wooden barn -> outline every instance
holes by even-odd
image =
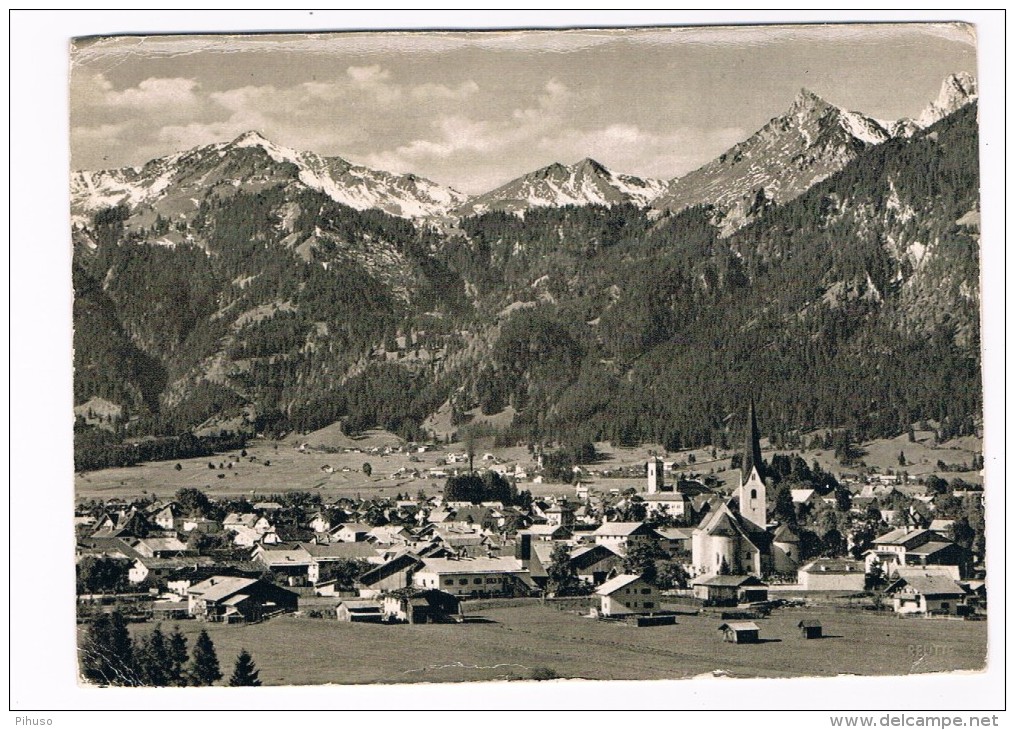
[[[336,620],[347,622],[374,623],[381,623],[383,619],[382,607],[380,603],[372,600],[347,600],[339,603],[336,608]]]
[[[443,591],[432,589],[406,595],[390,594],[384,597],[383,612],[385,620],[415,624],[426,623],[441,623],[460,622],[462,617],[461,603],[458,597]]]
[[[227,622],[258,621],[268,616],[284,612],[296,611],[298,607],[298,594],[259,579],[216,575],[190,587],[188,593],[188,613],[201,620]]]
[[[703,601],[709,606],[735,606],[743,603],[762,602],[768,600],[768,586],[755,576],[743,575],[716,575],[699,580],[693,585],[694,595]]]
[[[719,630],[723,632],[723,639],[727,642],[740,644],[753,643],[758,643],[760,629],[754,622],[730,622],[720,625]]]
[[[801,620],[798,624],[802,637],[806,639],[818,639],[822,638],[822,626],[820,622],[815,620]]]

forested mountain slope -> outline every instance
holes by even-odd
[[[188,189],[188,210],[171,213],[150,202],[98,208],[75,225],[75,403],[99,396],[125,407],[114,427],[119,437],[207,430],[236,417],[251,430],[311,429],[342,418],[348,431],[379,425],[416,437],[425,418],[443,405],[458,414],[478,405],[492,413],[510,404],[519,413],[505,439],[660,441],[672,447],[723,441],[728,413],[750,391],[776,434],[817,425],[848,427],[859,437],[898,433],[915,419],[936,419],[955,435],[976,430],[982,406],[980,389],[977,123],[975,103],[918,132],[863,149],[845,166],[782,205],[767,205],[732,236],[715,226],[715,210],[704,204],[661,215],[628,203],[534,208],[523,213],[489,212],[437,228],[375,210],[355,210],[285,174],[266,174],[263,155],[256,157],[257,179]]]

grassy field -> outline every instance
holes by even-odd
[[[435,467],[450,453],[465,453],[465,444],[452,444],[431,452],[382,456],[365,453],[371,448],[399,444],[398,437],[383,431],[371,431],[355,439],[347,436],[335,425],[310,434],[292,436],[282,441],[253,440],[247,448],[247,457],[232,453],[179,461],[180,470],[175,469],[176,462],[152,462],[130,467],[79,473],[74,477],[77,498],[133,497],[148,493],[167,498],[183,487],[198,487],[213,496],[256,496],[292,490],[319,491],[326,500],[340,496],[393,496],[400,492],[415,495],[421,490],[429,496],[443,490],[444,479],[414,479],[391,476],[401,468],[425,471]],[[976,471],[953,474],[936,472],[937,460],[950,464],[970,463],[979,450],[979,440],[967,438],[936,446],[929,445],[928,434],[917,432],[917,443],[910,443],[905,435],[864,444],[866,464],[884,469],[898,469],[899,451],[905,452],[911,475],[938,473],[947,479],[959,476],[972,483],[983,481]],[[652,453],[663,454],[660,446],[644,445],[626,449],[601,442],[595,446],[602,457],[593,469],[611,469],[644,464]],[[684,463],[693,452],[696,461],[684,470],[715,474],[720,480],[735,484],[740,472],[729,470],[729,452],[713,460],[707,448],[668,454],[668,458]],[[534,466],[531,456],[524,447],[494,448],[490,438],[477,442],[476,466],[483,466],[482,455],[491,452],[503,465],[521,464],[529,470]],[[571,485],[522,482],[518,486],[538,496],[574,494]],[[584,480],[593,488],[603,490],[646,487],[643,479],[601,479]],[[844,471],[829,451],[802,451],[807,463],[816,460],[832,474]],[[296,449],[302,444],[329,449],[359,449],[362,453],[329,453],[312,449],[304,454]],[[372,465],[370,477],[362,472],[364,462]],[[232,461],[232,468],[217,468]],[[766,459],[774,452],[765,448]]]
[[[475,611],[466,610],[474,621],[460,625],[370,625],[286,616],[252,626],[207,625],[192,621],[180,623],[191,642],[202,628],[208,629],[227,677],[241,648],[251,651],[265,685],[447,682],[528,679],[536,668],[550,669],[560,677],[599,680],[676,679],[707,675],[745,677],[832,676],[843,674],[886,675],[984,669],[987,639],[986,622],[908,619],[826,608],[780,609],[759,623],[764,644],[734,645],[723,642],[717,629],[722,620],[712,616],[679,616],[677,626],[640,628],[598,621],[534,603]],[[807,641],[800,637],[795,624],[803,618],[821,620],[828,638]],[[151,625],[136,625],[134,631],[150,631]]]

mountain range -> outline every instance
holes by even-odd
[[[705,203],[714,207],[719,225],[727,235],[768,204],[787,202],[845,165],[865,149],[896,137],[908,137],[977,99],[975,79],[966,73],[946,77],[939,95],[918,118],[885,122],[834,106],[803,88],[789,108],[751,136],[692,173],[666,181],[646,179],[614,172],[590,157],[571,165],[555,163],[525,175],[485,193],[470,197],[416,175],[397,175],[352,164],[339,157],[323,157],[311,152],[300,152],[272,143],[256,131],[248,131],[229,143],[213,144],[154,160],[139,168],[73,173],[71,180],[72,216],[79,223],[100,208],[123,203],[135,208],[142,205],[177,214],[186,210],[188,200],[196,207],[199,193],[218,186],[249,187],[286,179],[324,193],[331,199],[358,210],[379,209],[396,216],[419,220],[450,217],[459,218],[497,210],[520,214],[534,207],[631,204],[670,212]]]
[[[754,135],[688,175],[664,182],[617,174],[591,159],[545,167],[474,198],[416,176],[390,174],[274,144],[256,132],[150,161],[140,168],[75,173],[70,177],[75,299],[75,401],[83,464],[100,465],[121,438],[241,429],[275,433],[341,421],[350,432],[378,424],[412,437],[462,428],[471,409],[515,414],[503,438],[704,444],[722,440],[722,418],[738,390],[756,390],[772,424],[783,431],[818,425],[850,426],[858,435],[894,434],[917,418],[934,418],[956,434],[976,429],[980,411],[977,127],[974,79],[962,75],[946,78],[941,94],[917,120],[880,121],[836,107],[806,91]]]

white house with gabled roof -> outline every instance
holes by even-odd
[[[600,599],[600,615],[605,616],[612,616],[648,613],[658,610],[660,606],[660,596],[658,589],[639,575],[631,574],[622,574],[606,582],[597,589],[596,594]]]

